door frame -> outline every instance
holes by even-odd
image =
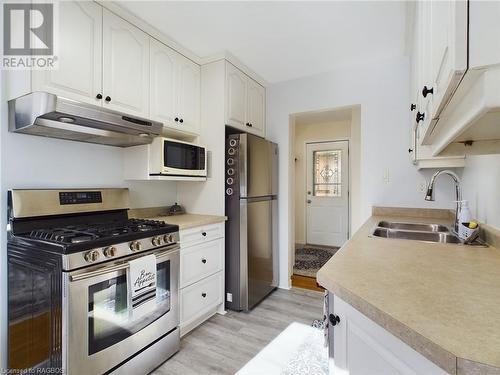
[[[351,166],[350,143],[350,138],[338,138],[340,139],[305,142],[304,141],[303,149],[304,153],[304,157],[307,161],[307,144],[317,144],[337,142],[347,142],[347,150],[348,154],[347,156],[348,166],[347,171],[348,175],[347,186],[347,195],[348,193],[347,202],[347,241],[350,237],[351,227],[351,196],[350,192],[351,184]],[[306,199],[304,199],[302,203],[304,210],[304,226],[305,242],[307,242],[307,208]],[[307,169],[309,167],[305,164],[304,183],[304,191],[307,192]]]

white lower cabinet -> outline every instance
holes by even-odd
[[[196,227],[180,231],[180,241],[181,245],[180,256],[180,324],[181,336],[195,328],[215,313],[224,311],[224,223],[209,225],[205,227]]]
[[[385,375],[396,374],[420,374],[433,375],[448,374],[446,372],[402,341],[368,318],[343,300],[329,293],[330,312],[339,317],[339,323],[334,327],[330,326],[329,338],[330,352],[329,371],[331,375],[381,374]]]
[[[181,256],[180,287],[183,288],[190,285],[199,280],[215,273],[223,269],[223,253],[224,247],[223,238],[219,239],[197,245],[183,249]]]

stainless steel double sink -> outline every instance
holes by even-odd
[[[463,242],[446,226],[438,224],[407,223],[402,222],[380,221],[377,225],[372,234],[373,236],[392,239],[404,239],[438,243],[463,244]],[[486,246],[483,242],[477,240],[467,245],[475,245]]]

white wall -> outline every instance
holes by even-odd
[[[500,155],[484,155],[480,156],[466,157],[466,165],[462,174],[463,194],[463,198],[469,201],[472,214],[479,221],[492,226],[500,230],[500,196],[499,192],[500,184]]]
[[[306,244],[306,236],[305,232],[306,226],[305,222],[306,212],[306,153],[306,144],[309,142],[314,142],[338,140],[345,140],[349,139],[351,134],[350,127],[350,121],[334,121],[330,122],[297,124],[295,126],[295,176],[295,244]]]
[[[408,154],[410,121],[408,112],[409,94],[409,62],[407,58],[399,58],[374,64],[354,66],[330,72],[272,85],[267,89],[267,133],[269,139],[278,143],[280,148],[280,181],[289,181],[289,138],[289,114],[360,104],[361,108],[361,217],[363,221],[369,217],[373,205],[413,207],[427,207],[452,208],[453,192],[451,183],[445,180],[439,181],[436,187],[436,202],[425,202],[423,193],[417,191],[418,184],[424,180],[429,179],[433,171],[419,172],[410,164]],[[279,197],[280,287],[289,287],[288,266],[291,244],[288,235],[290,220],[294,214],[293,208],[289,201],[289,184],[280,184]],[[389,182],[385,182],[383,176],[387,169],[389,173]]]

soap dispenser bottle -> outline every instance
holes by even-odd
[[[458,230],[458,236],[463,240],[467,239],[468,235],[466,228],[463,224],[464,223],[469,223],[472,219],[472,215],[468,205],[468,201],[463,199],[460,203],[460,210],[458,218],[459,223],[458,224],[459,229]]]

